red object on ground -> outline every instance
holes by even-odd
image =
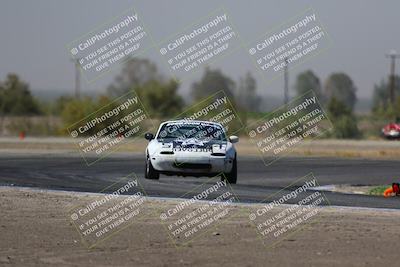
[[[400,138],[400,123],[398,122],[394,123],[390,123],[384,126],[382,130],[382,135],[388,139],[393,139]]]
[[[393,183],[392,186],[393,193],[396,193],[394,194],[399,195],[400,193],[400,187],[399,183]]]
[[[400,195],[400,184],[398,183],[393,183],[391,187],[387,188],[384,192],[384,197],[389,197],[393,196]]]
[[[22,140],[25,138],[25,131],[24,133],[23,131],[19,133],[19,139]]]
[[[389,197],[393,196],[393,189],[391,187],[387,188],[384,192],[384,197]]]

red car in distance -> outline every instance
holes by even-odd
[[[400,137],[400,118],[398,118],[397,117],[396,122],[390,123],[386,125],[382,128],[382,134],[385,138],[390,139],[399,139]]]

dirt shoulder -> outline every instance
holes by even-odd
[[[398,252],[398,241],[395,237],[400,230],[400,211],[340,208],[328,207],[320,212],[318,221],[310,224],[294,235],[271,248],[265,248],[248,218],[248,211],[254,208],[258,205],[238,205],[234,207],[240,212],[200,238],[185,246],[175,247],[162,226],[158,215],[150,216],[133,224],[92,249],[88,249],[81,243],[79,235],[68,218],[68,210],[73,206],[86,203],[96,197],[91,194],[43,191],[3,187],[0,190],[1,199],[0,236],[0,266],[7,266],[141,266],[316,266],[361,266],[392,265],[394,257]],[[178,200],[152,200],[148,208],[157,211],[176,204]]]
[[[288,151],[289,156],[316,156],[337,157],[360,158],[383,159],[396,159],[400,158],[400,142],[383,140],[306,140],[301,144]],[[8,138],[2,137],[0,140],[0,151],[7,152],[12,152],[35,153],[39,152],[56,153],[73,153],[78,152],[77,146],[72,138],[27,138],[23,140],[16,138]],[[138,139],[134,141],[130,140],[124,141],[117,150],[121,152],[138,152],[143,153],[147,145],[147,141],[143,139]],[[248,138],[241,138],[239,143],[236,145],[238,152],[242,155],[254,155],[259,156],[260,154],[255,144]]]

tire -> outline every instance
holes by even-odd
[[[145,175],[145,178],[148,179],[158,180],[160,175],[159,172],[154,169],[151,163],[151,162],[150,158],[148,154],[146,154]]]
[[[221,176],[221,181],[225,180],[225,178],[231,184],[236,184],[237,180],[237,158],[235,154],[235,156],[231,172],[227,173],[223,173],[225,174]]]

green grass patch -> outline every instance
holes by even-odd
[[[370,189],[368,192],[369,195],[383,195],[384,191],[389,187],[392,185],[381,185]]]

